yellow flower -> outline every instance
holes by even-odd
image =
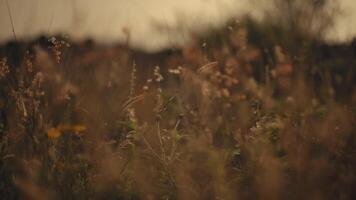
[[[60,130],[56,128],[52,128],[48,130],[47,129],[47,133],[48,137],[55,139],[59,137],[60,135],[61,137],[61,133],[62,134]]]
[[[85,131],[86,129],[87,128],[83,125],[74,125],[73,127],[72,125],[72,129],[76,134],[80,134],[78,133]]]
[[[55,139],[61,136],[63,132],[69,131],[73,131],[76,134],[78,134],[86,130],[86,126],[82,125],[60,125],[56,128],[52,128],[47,131],[48,138],[49,137]]]

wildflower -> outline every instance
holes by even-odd
[[[210,96],[211,95],[211,91],[209,83],[205,82],[203,82],[201,86],[201,91],[204,96]]]
[[[83,125],[76,125],[72,126],[73,131],[77,134],[78,134],[86,130],[86,127]]]
[[[224,97],[229,97],[230,95],[230,93],[228,89],[227,88],[223,88],[221,91],[221,95]]]
[[[160,82],[164,80],[164,79],[160,72],[160,67],[158,66],[156,66],[154,70],[155,81],[158,82]]]
[[[133,62],[131,75],[130,82],[129,98],[129,99],[134,97],[135,92],[135,88],[136,74],[137,70],[136,69],[136,64],[134,60]]]
[[[173,74],[177,75],[181,74],[182,70],[182,69],[183,68],[179,67],[176,69],[170,69],[167,71],[171,74]]]
[[[56,128],[50,128],[47,132],[48,137],[55,139],[61,136],[63,132],[70,131],[75,132],[73,133],[78,134],[86,130],[86,126],[82,125],[60,125]]]
[[[62,40],[62,41],[57,40],[55,37],[53,37],[48,40],[48,41],[52,43],[53,46],[49,48],[51,49],[56,61],[58,62],[56,63],[60,63],[61,57],[62,52],[61,51],[62,46],[70,47],[70,44]]]
[[[29,51],[26,51],[25,60],[25,64],[27,71],[31,73],[32,71],[33,73],[33,61],[32,63],[33,56],[30,55]]]
[[[9,68],[7,64],[7,59],[5,58],[1,60],[0,61],[0,79],[4,78],[9,72]]]
[[[49,43],[50,42],[54,45],[49,49],[51,49],[56,61],[57,61],[58,64],[60,62],[61,50],[60,52],[61,43],[57,41],[55,37],[53,37],[49,39]]]
[[[131,107],[127,110],[129,119],[134,125],[135,123],[136,125],[137,121],[135,110],[135,109]]]
[[[61,136],[61,134],[62,134],[60,130],[56,128],[52,128],[48,130],[47,133],[48,137],[54,139],[55,139]]]
[[[143,90],[145,91],[149,90],[149,88],[146,84],[144,87],[143,85]]]

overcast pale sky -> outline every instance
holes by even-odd
[[[248,14],[258,19],[263,18],[262,10],[268,9],[272,1],[266,0],[256,0],[264,3],[253,4],[251,0],[137,0],[7,0],[12,14],[16,35],[20,38],[30,38],[42,33],[55,33],[60,32],[65,33],[76,39],[91,37],[102,42],[123,41],[126,37],[122,30],[124,28],[130,30],[131,36],[130,45],[152,51],[158,50],[174,44],[180,45],[188,41],[192,32],[199,33],[213,27],[218,27],[225,23],[228,19],[242,16]],[[326,34],[329,40],[340,41],[349,40],[356,35],[356,0],[339,0],[343,15],[336,18],[336,26]],[[6,5],[6,0],[0,0],[0,42],[13,37],[11,25]]]

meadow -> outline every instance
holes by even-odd
[[[341,199],[355,199],[356,177],[356,84],[356,43],[332,45],[323,42],[305,32],[305,27],[283,27],[276,24],[259,24],[247,19],[231,22],[222,29],[197,38],[185,46],[150,54],[129,48],[129,44],[105,46],[92,41],[72,42],[69,37],[57,36],[49,37],[43,36],[31,41],[14,41],[1,44],[0,51],[0,199],[165,199]]]

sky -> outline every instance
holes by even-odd
[[[240,18],[248,14],[253,18],[260,21],[264,19],[266,12],[273,12],[273,7],[270,0],[0,0],[0,42],[8,40],[14,37],[6,1],[11,12],[16,37],[20,39],[30,39],[41,34],[47,34],[64,33],[76,40],[92,38],[99,42],[109,43],[127,41],[129,31],[129,42],[131,46],[152,52],[173,46],[178,46],[190,41],[192,35],[199,35],[213,28],[219,28],[230,19]],[[339,1],[342,14],[335,17],[335,26],[326,33],[326,40],[334,42],[342,42],[351,40],[356,34],[356,0],[334,0]]]

